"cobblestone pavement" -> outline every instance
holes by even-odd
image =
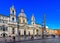
[[[60,43],[60,37],[56,37],[54,38],[50,37],[43,39],[40,37],[36,37],[32,40],[31,41],[30,37],[27,37],[25,40],[24,37],[20,37],[20,39],[18,38],[17,37],[15,41],[12,40],[12,38],[0,38],[0,43]],[[8,40],[5,40],[6,39]],[[11,40],[10,41],[10,39],[11,39]]]
[[[18,42],[11,42],[14,43],[60,43],[60,38],[49,38],[51,39],[47,39],[35,40],[26,41]]]

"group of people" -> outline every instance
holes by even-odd
[[[32,41],[34,38],[33,34],[31,37]],[[15,36],[13,36],[13,40],[15,41]]]

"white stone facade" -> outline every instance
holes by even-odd
[[[22,8],[21,13],[19,13],[18,17],[18,21],[16,15],[16,11],[13,5],[10,9],[10,16],[6,16],[0,15],[0,37],[12,36],[23,35],[42,35],[42,32],[41,25],[35,23],[35,19],[34,15],[32,15],[31,22],[30,26],[29,24],[28,26],[28,21],[23,9]]]

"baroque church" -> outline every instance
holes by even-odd
[[[5,16],[0,14],[0,37],[15,36],[22,35],[20,36],[28,35],[26,36],[31,35],[42,35],[42,26],[40,24],[36,24],[35,22],[35,18],[33,14],[31,18],[31,23],[32,24],[28,25],[28,21],[26,15],[27,14],[25,14],[23,9],[21,9],[21,11],[18,16],[17,18],[16,15],[16,10],[13,5],[10,9],[10,16]]]

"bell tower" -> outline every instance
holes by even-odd
[[[32,25],[35,25],[35,19],[34,15],[32,15],[31,22]]]
[[[12,22],[16,22],[16,11],[13,5],[10,9],[10,21]]]

